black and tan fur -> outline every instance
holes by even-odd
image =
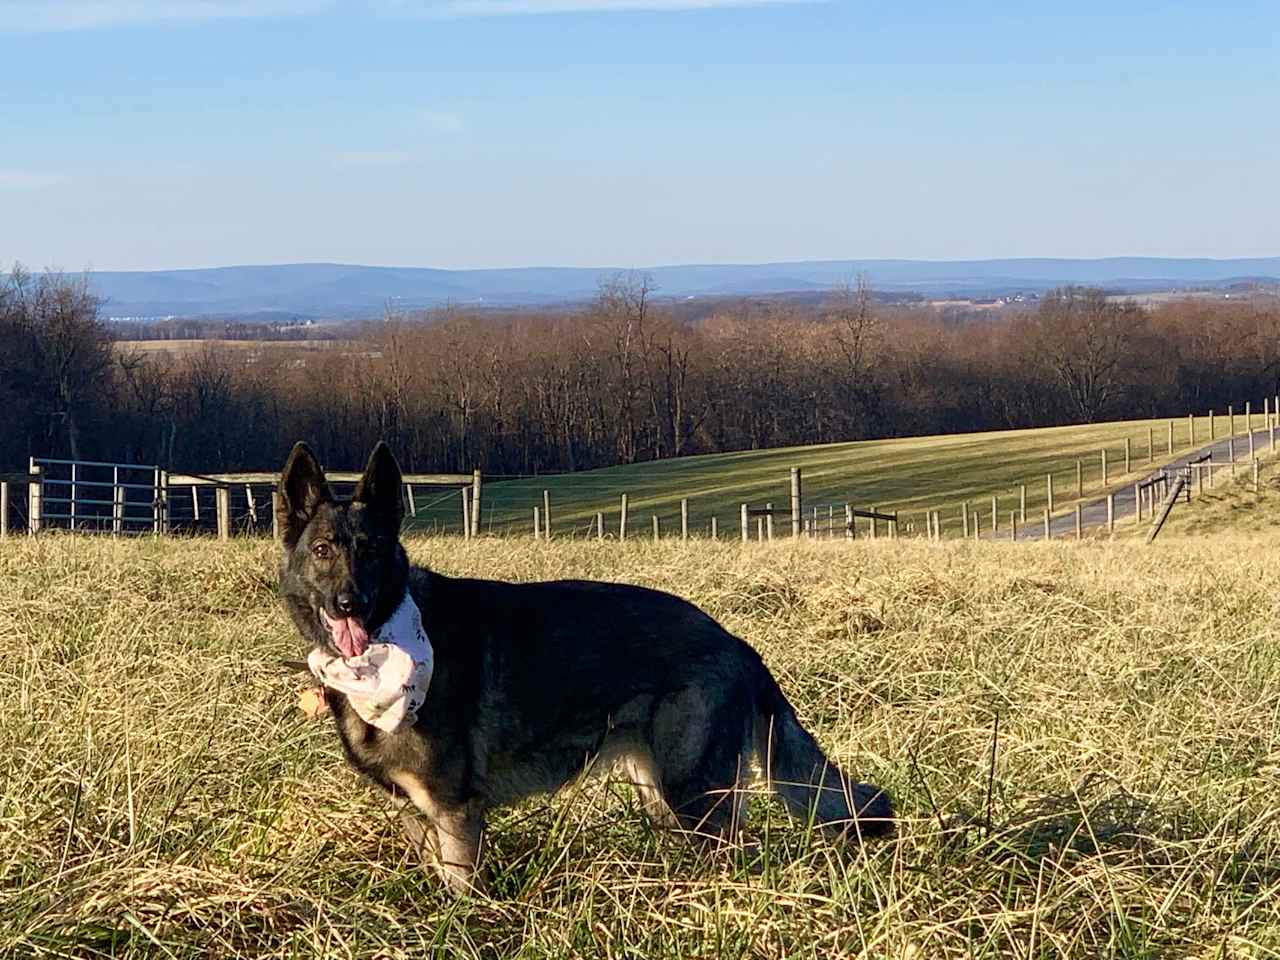
[[[283,600],[306,643],[338,654],[320,617],[322,606],[334,617],[337,597],[372,631],[389,616],[409,586],[436,654],[433,680],[415,726],[389,734],[365,724],[336,692],[327,697],[347,758],[355,768],[401,801],[408,835],[433,860],[451,889],[475,887],[486,811],[536,793],[554,791],[589,769],[619,766],[633,782],[650,817],[704,837],[727,838],[739,825],[740,788],[755,757],[790,811],[833,834],[875,835],[891,829],[890,803],[877,787],[851,781],[825,758],[755,651],[696,607],[670,594],[628,585],[581,581],[517,583],[447,577],[410,564],[398,537],[403,515],[400,470],[388,448],[379,443],[350,501],[335,500],[313,454],[298,443],[283,470],[278,518],[285,545],[280,580]]]

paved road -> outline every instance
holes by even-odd
[[[1182,455],[1163,467],[1143,476],[1141,483],[1165,471],[1173,471],[1185,467],[1189,462],[1210,454],[1214,463],[1229,464],[1231,438],[1224,438]],[[1132,483],[1114,493],[1114,518],[1117,528],[1124,523],[1135,525],[1135,489]],[[1104,496],[1095,500],[1087,500],[1082,506],[1082,527],[1087,532],[1107,525],[1107,502]],[[1029,512],[1026,524],[1018,524],[1017,540],[1036,540],[1044,538],[1043,507],[1040,516],[1033,517]],[[1050,521],[1051,537],[1066,537],[1075,535],[1075,509],[1068,513],[1054,516]],[[1237,476],[1242,471],[1249,471],[1249,434],[1243,433],[1234,437]],[[1270,451],[1270,431],[1254,430],[1255,455]],[[1214,468],[1215,483],[1227,483],[1230,477],[1230,467],[1224,466]],[[1000,518],[1003,527],[994,534],[994,539],[1010,539],[1007,515]],[[1149,516],[1145,508],[1141,522],[1144,527],[1149,523]],[[983,538],[993,538],[988,531]]]

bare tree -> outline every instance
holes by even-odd
[[[1129,347],[1142,320],[1142,311],[1130,301],[1110,302],[1103,290],[1069,287],[1051,292],[1042,303],[1038,313],[1039,339],[1043,360],[1055,376],[1064,392],[1072,415],[1085,422],[1096,422],[1118,399],[1124,388],[1120,372],[1129,355]]]

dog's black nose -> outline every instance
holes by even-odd
[[[356,613],[360,605],[360,598],[357,594],[350,592],[341,592],[335,596],[335,606],[338,612],[345,616],[350,616]]]

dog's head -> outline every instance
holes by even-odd
[[[281,475],[277,523],[282,536],[284,552],[281,568],[281,594],[303,636],[344,658],[364,653],[370,636],[394,611],[404,596],[409,566],[398,536],[403,518],[400,468],[386,444],[377,444],[350,501],[334,498],[322,469],[306,443],[299,443],[294,447]]]

